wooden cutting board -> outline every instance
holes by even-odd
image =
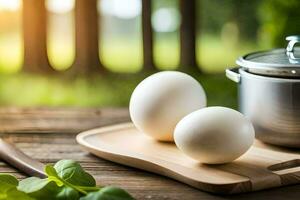
[[[115,125],[91,130],[80,133],[77,137],[78,143],[82,145],[84,149],[97,156],[118,163],[149,171],[172,178],[202,190],[214,193],[225,194],[241,193],[295,184],[300,182],[300,150],[282,148],[269,145],[256,141],[253,147],[245,154],[237,160],[229,164],[213,165],[201,164],[185,155],[177,149],[174,143],[157,142],[141,133],[130,123]]]

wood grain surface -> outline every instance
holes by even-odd
[[[170,179],[140,170],[116,164],[96,157],[82,150],[80,146],[76,143],[75,137],[78,132],[83,129],[106,125],[129,121],[127,109],[83,109],[61,108],[55,109],[41,108],[29,109],[7,108],[2,108],[0,111],[0,126],[1,136],[5,139],[13,143],[27,154],[44,163],[54,163],[61,159],[73,159],[79,161],[85,169],[94,175],[99,185],[114,185],[122,187],[126,189],[137,199],[172,200],[204,200],[241,199],[246,200],[250,199],[261,200],[299,199],[300,193],[300,185],[291,186],[256,192],[245,194],[225,196],[219,196],[204,192]],[[19,178],[25,178],[24,174],[9,166],[5,162],[0,162],[0,173],[11,173],[15,175]],[[29,123],[31,128],[23,129],[18,122],[20,118]],[[88,121],[91,114],[95,124],[89,123],[90,127],[85,122],[83,127],[78,124],[79,122]],[[60,132],[55,125],[55,121],[61,125],[62,129]],[[66,115],[68,115],[66,126],[62,126]],[[99,112],[97,119],[93,116],[95,112]],[[50,125],[54,126],[52,133]],[[32,116],[26,119],[26,115]]]

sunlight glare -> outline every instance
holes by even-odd
[[[73,10],[75,5],[75,0],[47,0],[46,2],[46,6],[49,11],[55,13],[61,14],[69,12]]]
[[[161,8],[154,12],[154,13],[152,17],[152,25],[155,31],[158,32],[172,32],[177,30],[179,26],[180,20],[180,16],[178,10],[174,8]]]
[[[21,0],[0,0],[0,10],[9,11],[17,11],[21,6]]]
[[[99,4],[98,5],[98,11],[99,11],[104,14],[110,15],[123,19],[131,19],[136,17],[141,14],[141,10],[142,6],[141,4],[141,0],[101,0]]]

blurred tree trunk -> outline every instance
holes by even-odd
[[[152,0],[142,0],[142,24],[143,44],[143,58],[144,70],[148,70],[148,71],[157,69],[155,67],[153,56],[153,33],[151,21],[152,7]]]
[[[50,72],[55,70],[50,66],[47,54],[47,12],[45,6],[45,0],[23,0],[23,28],[24,50],[24,70],[32,72]]]
[[[198,70],[196,59],[196,0],[180,0],[181,23],[180,32],[180,68],[184,70]]]
[[[76,53],[74,65],[70,69],[72,72],[81,73],[93,72],[98,71],[102,72],[106,71],[99,59],[99,47],[98,43],[99,35],[99,25],[98,21],[99,17],[97,10],[97,0],[76,0],[75,7],[75,23]]]

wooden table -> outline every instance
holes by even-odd
[[[39,108],[31,109],[9,108],[0,108],[0,131],[3,138],[12,142],[27,154],[44,163],[54,163],[61,159],[73,159],[80,162],[84,168],[92,174],[96,179],[99,185],[116,185],[128,190],[136,199],[155,199],[159,200],[170,199],[186,200],[231,199],[254,199],[256,200],[299,199],[300,193],[300,185],[291,186],[253,193],[230,196],[218,196],[203,192],[173,180],[157,175],[136,169],[113,163],[96,157],[82,150],[78,144],[76,144],[75,137],[78,132],[91,128],[112,124],[129,121],[129,115],[127,109],[123,108],[115,109],[98,109],[58,108]],[[0,173],[13,173],[19,178],[24,178],[26,175],[0,161]]]

